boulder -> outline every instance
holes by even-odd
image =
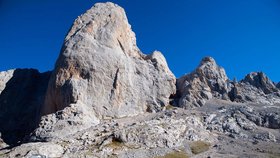
[[[80,110],[80,114],[84,117],[90,116],[92,125],[98,124],[99,120],[124,117],[137,115],[147,111],[152,112],[160,111],[165,106],[169,104],[169,96],[176,93],[176,88],[175,84],[176,80],[173,74],[169,69],[164,57],[160,52],[156,51],[149,55],[143,54],[136,45],[136,37],[129,24],[127,18],[123,9],[117,5],[112,3],[97,3],[90,9],[76,19],[66,37],[49,83],[43,110],[43,115],[51,114],[60,111],[60,114],[67,115],[67,120],[76,120],[77,115],[66,112],[73,107],[87,110]]]
[[[205,102],[213,97],[223,99],[228,99],[228,93],[231,89],[228,78],[226,74],[224,69],[216,64],[215,60],[211,57],[206,57],[202,59],[200,64],[196,70],[189,74],[183,76],[177,79],[177,97],[179,98],[178,105],[186,108],[196,106],[194,107],[204,106]]]

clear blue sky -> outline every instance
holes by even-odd
[[[150,53],[154,50],[162,51],[166,58],[170,68],[174,73],[178,77],[195,69],[202,57],[207,56],[213,56],[219,64],[225,68],[230,79],[235,76],[240,80],[248,73],[254,71],[263,71],[275,81],[280,81],[280,0],[112,0],[116,3],[125,8],[131,25],[137,37],[138,45],[145,54]],[[4,70],[14,68],[36,68],[41,71],[52,70],[59,52],[64,38],[74,19],[92,6],[97,1],[91,0],[0,0],[0,70]]]

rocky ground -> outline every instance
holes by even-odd
[[[49,138],[45,138],[45,142],[34,142],[21,145],[11,149],[7,148],[3,148],[0,153],[1,157],[34,157],[38,156],[57,157],[144,157],[142,158],[160,157],[164,158],[171,157],[280,157],[280,120],[279,116],[280,106],[268,106],[252,104],[235,103],[213,99],[207,102],[205,106],[192,110],[185,110],[180,108],[169,106],[159,113],[147,113],[139,116],[126,118],[102,121],[99,125],[82,130],[74,134],[67,134]]]
[[[149,55],[142,53],[136,45],[136,39],[123,9],[114,3],[98,3],[76,19],[66,37],[53,72],[40,73],[34,69],[18,69],[0,72],[0,157],[52,158],[57,157],[88,157],[149,158],[226,157],[280,157],[280,83],[274,83],[262,72],[252,72],[240,81],[232,80],[228,78],[224,69],[218,65],[212,57],[205,57],[194,71],[177,79],[169,69],[163,54],[157,51]]]

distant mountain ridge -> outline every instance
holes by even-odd
[[[240,81],[231,81],[227,76],[224,69],[216,64],[216,61],[211,57],[206,57],[202,59],[200,64],[196,70],[189,74],[183,76],[177,79],[177,92],[178,106],[187,108],[194,106],[203,106],[207,100],[214,98],[225,100],[229,100],[235,102],[251,102],[269,104],[275,104],[280,103],[280,90],[275,83],[270,80],[263,72],[253,72],[249,74],[243,79]]]

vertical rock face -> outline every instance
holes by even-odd
[[[61,52],[50,80],[44,105],[43,114],[49,114],[62,110],[63,115],[72,115],[71,108],[82,108],[85,110],[80,110],[82,116],[95,116],[96,121],[92,118],[92,123],[98,123],[97,119],[108,118],[114,118],[137,115],[146,111],[159,111],[161,107],[168,104],[170,95],[175,93],[176,89],[175,84],[176,79],[168,67],[164,57],[161,53],[156,51],[150,55],[146,55],[142,54],[136,45],[136,39],[127,20],[124,10],[120,7],[112,3],[98,3],[84,14],[77,18],[65,39]],[[75,118],[74,114],[71,119]]]
[[[11,70],[4,72],[0,72],[0,86],[2,91],[0,97],[0,132],[2,136],[3,141],[10,145],[14,145],[23,140],[23,138],[27,136],[35,129],[39,122],[40,116],[40,109],[43,103],[45,94],[47,88],[48,80],[50,76],[50,72],[44,73],[40,73],[36,70],[32,69],[17,69],[15,70]]]
[[[222,99],[228,99],[227,96],[228,92],[230,91],[230,87],[228,83],[228,78],[226,74],[224,69],[216,64],[215,60],[211,57],[207,57],[203,58],[200,64],[197,69],[193,72],[182,77],[177,80],[177,94],[179,98],[179,102],[178,103],[180,107],[185,107],[200,106],[204,105],[205,101],[214,97]]]

